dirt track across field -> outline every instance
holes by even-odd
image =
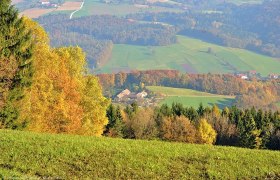
[[[47,9],[35,8],[30,8],[32,9],[28,9],[20,13],[21,17],[23,15],[28,17],[31,18],[38,18],[38,17],[51,12],[57,10],[54,8]]]

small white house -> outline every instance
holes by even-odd
[[[46,0],[41,0],[41,5],[50,5],[50,1]]]
[[[248,77],[247,75],[243,75],[242,77],[241,75],[241,79],[245,80],[249,78]]]
[[[279,77],[279,75],[275,74],[269,74],[269,78],[272,79],[278,79]]]
[[[249,77],[245,74],[237,74],[237,77],[241,78],[239,79],[247,80],[248,78]]]
[[[137,96],[136,94],[137,98],[144,98],[148,95],[147,92],[143,91],[142,92],[137,94]]]

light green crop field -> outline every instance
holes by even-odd
[[[232,106],[233,102],[234,102],[235,98],[234,96],[226,96],[207,93],[188,89],[179,88],[175,88],[158,86],[148,86],[147,89],[158,94],[162,94],[166,95],[164,98],[160,103],[161,104],[165,104],[172,105],[174,102],[183,104],[185,106],[191,106],[195,108],[197,108],[201,102],[204,106],[211,106],[215,104],[221,108],[228,107]]]
[[[152,6],[146,7],[127,3],[115,4],[108,4],[100,2],[100,0],[85,0],[84,7],[73,16],[76,17],[86,16],[93,15],[111,15],[122,16],[133,13],[150,12],[181,12],[181,10],[170,8]]]
[[[230,73],[238,71],[246,71],[255,70],[265,76],[271,73],[280,74],[280,61],[270,57],[254,53],[246,50],[226,47],[216,45],[199,40],[182,36],[178,36],[178,43],[173,45],[165,46],[151,46],[147,47],[143,46],[137,46],[120,44],[114,45],[112,57],[105,65],[96,71],[98,73],[107,73],[126,70],[139,70],[162,69],[174,69],[182,72],[195,73]],[[211,53],[208,53],[208,48],[211,48]]]
[[[247,4],[260,4],[264,1],[262,0],[229,0],[227,1],[238,5]]]
[[[0,178],[5,179],[33,179],[37,178],[44,179],[253,179],[280,178],[280,152],[264,150],[256,150],[228,147],[224,147],[205,145],[197,145],[154,141],[130,140],[67,135],[54,135],[15,131],[0,130]]]
[[[167,97],[159,104],[165,104],[172,105],[174,102],[183,104],[184,106],[198,108],[200,103],[202,103],[204,107],[207,106],[212,107],[210,106],[216,105],[221,109],[232,106],[233,102],[234,104],[234,99],[230,98],[214,97],[194,97],[174,96],[170,96],[172,97]]]

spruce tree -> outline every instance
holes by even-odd
[[[31,34],[26,29],[23,18],[19,18],[17,9],[11,5],[11,0],[1,0],[0,5],[0,128],[17,128],[18,126],[16,121],[19,116],[19,108],[17,107],[17,103],[23,96],[24,88],[28,87],[31,83],[32,71],[32,59],[31,61],[32,53],[32,47]]]
[[[254,148],[259,148],[261,145],[262,141],[260,137],[260,131],[256,128],[256,124],[252,115],[250,111],[248,110],[246,110],[244,115],[238,124],[239,138],[239,142],[241,147]]]
[[[202,103],[200,103],[198,108],[197,111],[198,115],[201,117],[203,117],[205,112],[205,110]]]

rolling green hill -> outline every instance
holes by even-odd
[[[219,46],[198,40],[182,36],[178,36],[178,43],[173,45],[167,46],[148,47],[119,44],[114,46],[112,57],[102,68],[96,71],[99,73],[132,70],[136,69],[139,70],[162,69],[175,69],[183,72],[196,73],[230,73],[238,71],[246,71],[255,70],[265,76],[271,73],[280,73],[280,61],[270,57],[254,53],[246,50],[226,47]]]
[[[229,147],[223,147],[204,145],[198,145],[153,141],[131,140],[104,138],[88,137],[69,135],[54,135],[15,131],[0,130],[0,178],[6,179],[25,178],[90,179],[250,179],[280,178],[280,152],[276,152],[264,150],[253,150]]]
[[[195,108],[197,108],[201,102],[204,106],[211,106],[215,104],[221,108],[228,107],[232,105],[234,101],[235,97],[231,96],[229,96],[217,95],[203,92],[187,89],[175,88],[156,86],[148,86],[147,89],[158,94],[162,94],[166,95],[162,101],[161,100],[160,104],[165,104],[172,105],[173,102],[181,103],[185,106],[192,106]]]

